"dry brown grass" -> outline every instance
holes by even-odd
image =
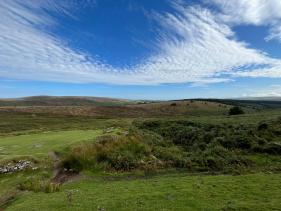
[[[0,111],[12,112],[35,113],[43,113],[63,115],[80,116],[89,116],[93,117],[106,118],[123,118],[145,117],[182,116],[198,115],[219,114],[223,114],[228,112],[229,106],[217,103],[212,102],[192,101],[178,101],[172,103],[176,106],[171,106],[171,102],[160,102],[154,103],[133,105],[119,106],[42,106],[0,107]]]

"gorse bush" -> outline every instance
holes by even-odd
[[[153,121],[135,122],[127,135],[103,136],[91,142],[81,144],[72,148],[65,154],[62,163],[64,168],[80,171],[84,169],[95,169],[111,171],[131,171],[135,170],[154,171],[158,169],[169,168],[183,168],[192,171],[217,171],[230,172],[251,167],[252,164],[244,155],[248,153],[268,153],[276,155],[281,154],[280,139],[278,132],[281,127],[281,122],[267,122],[265,126],[260,127],[261,123],[257,125],[215,125],[196,123],[182,120],[176,121],[158,121]]]
[[[113,147],[105,154],[103,162],[107,162],[111,168],[113,168],[117,170],[129,170],[134,169],[138,167],[140,162],[146,158],[151,154],[151,149],[147,145],[142,143],[138,140],[134,139],[131,139],[127,140],[121,140],[118,145],[116,145]]]
[[[240,155],[221,146],[214,143],[212,143],[204,150],[198,150],[194,153],[192,154],[192,158],[193,162],[197,165],[197,169],[205,171],[217,171],[232,172],[235,170],[239,169],[244,168],[251,165],[251,162],[247,159],[241,155]]]
[[[208,125],[196,123],[192,123],[188,121],[149,121],[151,122],[135,123],[140,129],[152,131],[160,135],[165,139],[171,140],[175,144],[184,147],[188,151],[193,151],[197,149],[204,150],[209,143],[215,143],[227,149],[231,150],[235,149],[251,151],[254,152],[254,148],[258,146],[262,148],[269,142],[280,142],[281,132],[279,135],[279,131],[281,131],[281,124],[279,121],[264,123],[260,123],[256,126],[242,125]]]

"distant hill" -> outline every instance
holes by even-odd
[[[202,101],[214,102],[218,103],[227,104],[225,105],[239,106],[257,109],[272,108],[281,108],[281,97],[259,97],[261,98],[255,97],[257,98],[251,98],[233,99],[199,99]]]
[[[92,113],[98,113],[102,115],[106,114],[127,116],[131,114],[133,116],[156,116],[162,116],[160,115],[169,116],[178,115],[206,113],[227,112],[230,106],[239,106],[250,109],[262,109],[281,108],[281,98],[264,98],[230,99],[190,99],[170,101],[156,101],[138,100],[140,101],[132,100],[97,97],[64,96],[60,97],[50,96],[32,96],[34,97],[29,97],[9,99],[0,99],[0,107],[54,107],[50,110],[58,110],[58,112],[65,113],[65,107],[86,107],[84,108],[79,108],[79,114],[83,113],[87,114]],[[73,109],[67,108],[71,110],[71,113],[77,113],[77,109]],[[96,107],[94,108],[85,108],[87,107]],[[63,107],[61,108],[54,108],[56,107]],[[127,112],[131,113],[127,114]]]
[[[230,107],[228,105],[224,105],[220,103],[190,100],[172,101],[148,101],[144,100],[134,101],[118,99],[89,97],[60,97],[39,96],[35,97],[31,97],[15,99],[8,99],[0,100],[0,112],[13,112],[36,113],[46,113],[63,115],[86,116],[105,117],[109,118],[130,117],[158,117],[193,116],[206,115],[227,114]]]
[[[239,98],[236,100],[247,100],[262,101],[281,101],[281,96],[277,97],[249,97]]]
[[[70,96],[64,97],[42,96],[34,96],[32,97],[17,98],[9,99],[0,99],[0,106],[54,106],[104,106],[121,105],[125,105],[135,103],[135,102],[127,100],[119,99],[108,98],[98,97],[86,97]]]

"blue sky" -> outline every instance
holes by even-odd
[[[25,1],[17,0],[1,0],[0,5],[0,97],[4,98],[37,95],[61,95],[98,96],[137,99],[169,99],[192,98],[223,98],[257,96],[281,96],[281,0],[238,0],[234,1],[224,0],[124,0],[34,0]]]

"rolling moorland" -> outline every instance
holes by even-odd
[[[170,101],[133,101],[118,99],[83,97],[56,97],[41,96],[17,99],[4,99],[0,101],[0,209],[7,210],[281,210],[281,99],[245,99],[241,100],[201,99]]]

